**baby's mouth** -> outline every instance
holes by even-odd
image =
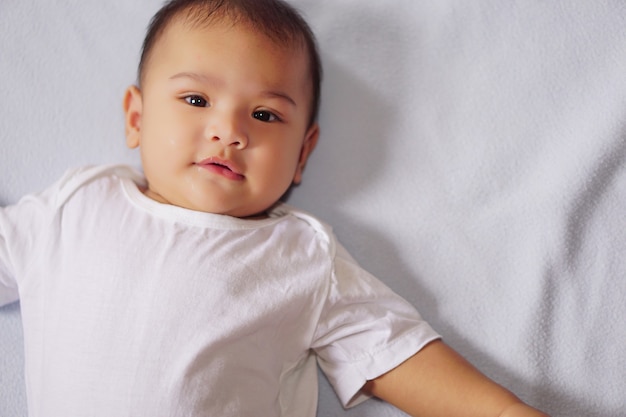
[[[198,166],[209,171],[217,174],[223,177],[231,180],[240,181],[246,178],[232,162],[215,157],[212,157],[195,164]]]

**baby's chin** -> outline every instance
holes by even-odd
[[[189,210],[207,213],[209,214],[224,215],[249,220],[260,220],[269,218],[268,211],[275,203],[269,207],[264,209],[240,207],[232,210],[220,210],[219,208],[206,206],[207,207],[192,204],[188,202],[180,202],[170,199],[148,187],[140,189],[143,194],[150,199],[159,203],[178,207]]]

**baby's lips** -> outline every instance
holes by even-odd
[[[209,157],[196,164],[206,169],[219,174],[229,179],[236,180],[242,180],[246,177],[241,173],[241,170],[231,161],[216,157]]]

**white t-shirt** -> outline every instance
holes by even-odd
[[[351,406],[367,398],[359,392],[364,383],[394,368],[438,336],[414,308],[358,266],[337,241],[328,227],[309,215],[282,204],[277,206],[266,220],[248,220],[198,212],[158,203],[144,196],[137,186],[144,181],[140,174],[125,166],[87,168],[70,172],[43,193],[23,198],[18,204],[0,209],[0,305],[20,299],[25,339],[28,407],[30,417],[245,416],[275,416],[314,417],[317,400],[316,357],[344,405]]]

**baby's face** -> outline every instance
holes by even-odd
[[[142,92],[131,86],[125,97],[127,144],[132,148],[139,146],[144,170],[149,186],[145,194],[157,201],[199,211],[243,217],[260,215],[280,198],[293,182],[299,182],[307,158],[317,141],[318,125],[308,126],[312,91],[305,50],[280,47],[265,37],[241,25],[233,25],[229,22],[212,24],[209,28],[192,29],[175,22],[166,30],[153,49],[142,84]]]

